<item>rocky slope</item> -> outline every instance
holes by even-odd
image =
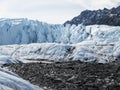
[[[86,10],[82,12],[81,13],[81,14],[75,17],[71,20],[64,23],[64,25],[67,24],[73,24],[77,25],[83,23],[81,24],[88,25],[92,25],[96,24],[103,25],[101,24],[105,25],[118,26],[120,26],[120,6],[116,7],[118,8],[106,9],[106,8],[102,10],[96,10],[92,11],[90,10]]]

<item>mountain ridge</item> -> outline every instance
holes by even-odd
[[[82,12],[81,13],[81,14],[73,18],[72,20],[68,21],[65,22],[64,25],[68,24],[72,24],[70,25],[74,24],[77,25],[82,23],[84,25],[95,25],[93,24],[103,25],[118,26],[120,26],[120,6],[118,6],[118,7],[110,9],[104,8],[103,10],[99,9],[100,10],[96,10],[90,11],[92,10],[86,10]]]

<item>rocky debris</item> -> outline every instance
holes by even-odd
[[[28,80],[34,84],[44,88],[46,90],[120,90],[120,61],[116,61],[109,63],[104,64],[100,63],[92,62],[71,61],[67,61],[69,62],[64,62],[46,63],[37,63],[17,64],[13,64],[8,66],[10,69],[11,70],[16,73],[20,76],[27,80]]]
[[[92,25],[96,24],[101,25],[107,25],[116,26],[120,26],[120,6],[116,8],[108,9],[104,8],[103,10],[96,10],[92,11],[90,10],[86,10],[82,12],[81,13],[79,16],[75,17],[70,21],[65,22],[64,25],[67,24],[73,24],[77,25],[82,23],[84,25]]]

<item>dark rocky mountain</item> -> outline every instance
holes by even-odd
[[[86,10],[82,12],[81,13],[79,16],[75,17],[71,20],[64,23],[64,25],[67,24],[73,24],[77,25],[82,23],[84,25],[91,25],[96,24],[103,25],[101,24],[115,26],[120,26],[120,6],[116,7],[118,8],[107,9],[105,8],[102,10],[96,10],[92,11],[90,10]]]

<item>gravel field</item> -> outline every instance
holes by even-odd
[[[67,61],[69,62],[62,62],[44,63],[34,63],[18,64],[4,65],[6,68],[6,66],[10,68],[10,70],[11,70],[16,73],[23,78],[29,81],[34,84],[44,88],[46,90],[120,90],[120,61],[116,61],[109,63],[104,64],[100,63],[92,62],[71,61]]]

